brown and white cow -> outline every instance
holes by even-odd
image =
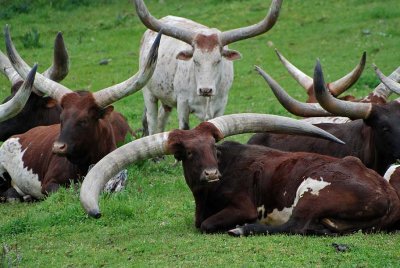
[[[49,193],[56,191],[62,185],[67,185],[72,181],[76,181],[86,174],[90,165],[94,164],[104,156],[116,148],[115,136],[110,122],[110,118],[113,108],[110,104],[141,89],[152,75],[157,61],[157,52],[161,36],[160,33],[149,53],[146,66],[128,80],[93,93],[88,92],[79,94],[39,74],[36,75],[34,86],[42,92],[57,100],[62,108],[60,119],[61,123],[49,126],[36,127],[23,134],[14,136],[4,142],[0,148],[0,174],[8,183],[9,189],[3,194],[7,198],[29,195],[36,199],[42,198]],[[26,79],[27,71],[29,67],[18,54],[11,40],[8,28],[6,26],[6,45],[9,58],[13,66],[22,78]]]
[[[23,133],[32,128],[38,126],[45,126],[60,123],[61,108],[55,99],[48,96],[43,96],[43,93],[34,88],[26,104],[20,112],[14,117],[8,119],[0,123],[0,141],[4,141],[13,135]],[[53,64],[42,74],[46,77],[54,81],[59,82],[65,78],[69,71],[69,57],[67,51],[61,32],[59,32],[55,38]],[[4,100],[6,101],[16,94],[24,81],[14,68],[7,57],[0,51],[0,71],[8,78],[11,83],[11,95]],[[113,111],[110,117],[117,143],[124,143],[127,133],[134,134],[123,115],[115,111]]]
[[[209,233],[227,231],[239,224],[262,222],[267,225],[262,229],[264,233],[328,234],[337,233],[341,234],[361,229],[366,231],[395,228],[400,216],[400,201],[396,191],[391,185],[374,171],[367,168],[356,157],[348,157],[341,159],[310,153],[288,153],[261,146],[243,145],[233,142],[226,142],[221,145],[215,145],[221,138],[240,133],[267,130],[273,132],[294,129],[294,125],[289,118],[248,115],[226,115],[203,123],[191,130],[177,130],[140,139],[119,148],[102,159],[88,174],[81,187],[81,202],[85,210],[93,217],[99,217],[98,196],[103,184],[119,169],[135,161],[164,154],[172,154],[182,162],[186,182],[193,194],[195,201],[195,226],[203,232]],[[234,235],[248,234],[246,227],[229,231]],[[297,121],[297,125],[306,127],[306,123]]]
[[[314,104],[301,104],[310,108],[306,113],[313,112],[313,116],[324,116],[329,113],[338,116],[344,116],[355,120],[341,124],[324,123],[316,125],[345,141],[346,145],[338,145],[327,141],[319,140],[307,137],[297,137],[288,135],[264,133],[256,134],[248,140],[248,144],[256,144],[291,152],[310,152],[328,155],[336,157],[354,156],[359,158],[368,167],[383,175],[391,164],[395,163],[397,159],[400,159],[400,145],[398,138],[400,135],[400,99],[381,104],[344,101],[337,99],[330,94],[325,85],[321,67],[318,61],[315,69],[314,78],[314,84],[315,94],[321,106]],[[259,71],[267,82],[272,88],[278,89],[279,85],[268,75],[259,68]],[[284,92],[282,88],[278,90]]]
[[[228,99],[228,93],[232,83],[234,74],[233,61],[241,58],[240,52],[228,49],[227,45],[234,42],[263,34],[272,28],[278,19],[280,8],[283,0],[273,0],[268,14],[262,21],[254,25],[222,32],[214,28],[210,28],[185,18],[168,16],[158,20],[151,15],[142,0],[135,0],[136,11],[140,19],[148,29],[143,36],[140,53],[140,66],[144,65],[144,57],[147,53],[158,31],[162,28],[164,34],[168,36],[163,39],[160,45],[160,59],[155,71],[155,74],[143,90],[145,104],[144,129],[148,124],[148,133],[152,134],[164,131],[165,126],[172,108],[177,107],[179,125],[179,129],[189,129],[189,114],[193,112],[201,121],[223,115]],[[158,110],[158,100],[162,104]]]

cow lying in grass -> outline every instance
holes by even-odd
[[[90,165],[94,164],[107,154],[116,148],[116,141],[110,118],[113,108],[110,104],[141,89],[152,75],[156,65],[158,47],[161,36],[160,33],[150,50],[146,66],[135,75],[121,83],[101,90],[94,93],[89,92],[77,93],[37,73],[34,84],[35,88],[55,99],[61,106],[60,124],[36,127],[23,134],[16,135],[5,141],[0,148],[0,174],[6,183],[8,187],[1,195],[9,201],[20,197],[29,196],[35,199],[40,199],[50,193],[55,191],[62,185],[67,185],[72,181],[78,181],[86,174]],[[8,28],[6,26],[6,45],[9,58],[14,68],[23,79],[27,79],[27,71],[29,67],[18,54],[11,40]]]

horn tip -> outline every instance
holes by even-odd
[[[91,218],[92,217],[96,219],[98,219],[102,216],[101,215],[100,211],[96,210],[97,209],[93,209],[89,211],[88,210],[88,214]]]

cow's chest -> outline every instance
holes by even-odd
[[[313,179],[309,177],[303,181],[298,187],[295,195],[290,199],[294,201],[291,206],[280,208],[282,209],[268,207],[268,204],[262,204],[257,207],[258,215],[258,219],[260,223],[273,226],[276,226],[284,224],[289,220],[297,206],[301,203],[302,199],[306,193],[314,195],[319,196],[320,191],[332,183],[324,181],[323,178],[317,179]],[[281,198],[284,199],[289,192],[282,188],[281,196],[276,196],[277,199]],[[279,201],[275,203],[280,203]]]
[[[0,149],[0,162],[2,170],[0,170],[1,173],[7,172],[11,178],[11,184],[21,196],[30,195],[35,198],[40,199],[44,197],[41,191],[41,183],[38,174],[33,173],[32,169],[26,167],[23,160],[23,156],[26,150],[27,149],[23,150],[18,138],[11,138],[4,142]]]

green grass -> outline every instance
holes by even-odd
[[[234,239],[226,235],[204,235],[194,228],[194,200],[184,181],[181,167],[172,167],[173,159],[169,157],[159,165],[149,161],[129,168],[129,183],[126,191],[113,195],[104,195],[101,200],[102,218],[97,220],[87,218],[80,206],[77,190],[65,188],[44,201],[30,204],[0,204],[0,242],[3,247],[2,264],[23,267],[119,267],[142,266],[270,266],[290,267],[309,266],[372,267],[398,267],[400,263],[400,234],[357,234],[340,237],[309,237],[280,235]],[[360,80],[349,92],[360,97],[366,95],[378,82],[371,67],[375,62],[386,75],[399,66],[400,52],[400,11],[397,0],[377,1],[355,0],[320,1],[285,0],[278,24],[267,34],[229,46],[241,52],[244,59],[235,62],[235,78],[226,113],[253,112],[289,115],[280,106],[263,81],[253,70],[253,65],[260,65],[294,96],[302,100],[306,99],[304,91],[288,75],[272,50],[276,47],[286,57],[306,73],[312,74],[316,58],[320,58],[328,81],[332,81],[344,75],[356,65],[363,51],[367,51],[367,66]],[[28,63],[38,62],[40,71],[44,71],[51,63],[53,41],[57,31],[62,31],[70,54],[71,70],[63,84],[73,89],[89,89],[94,91],[124,80],[137,71],[140,39],[145,29],[136,16],[130,0],[105,0],[95,4],[89,0],[78,2],[73,0],[55,1],[39,1],[26,7],[16,4],[34,1],[6,1],[0,8],[8,16],[0,16],[0,25],[10,24],[12,36],[18,50]],[[189,1],[165,0],[163,5],[154,0],[146,1],[152,13],[158,17],[170,14],[187,17],[207,25],[225,30],[254,23],[264,17],[270,1],[252,0],[199,0]],[[127,117],[132,128],[139,128],[143,105],[143,97],[139,93],[117,102],[114,106]],[[24,47],[24,36],[31,34],[34,28],[39,35],[38,45]],[[349,244],[351,251],[343,253],[336,253],[331,242]],[[0,97],[5,97],[10,90],[8,81],[0,76]],[[168,129],[177,128],[176,111],[171,116]],[[99,65],[99,60],[112,58],[108,65]],[[245,142],[249,135],[241,135],[233,139]],[[191,126],[196,125],[199,121],[191,117]],[[4,52],[4,44],[0,48]]]

